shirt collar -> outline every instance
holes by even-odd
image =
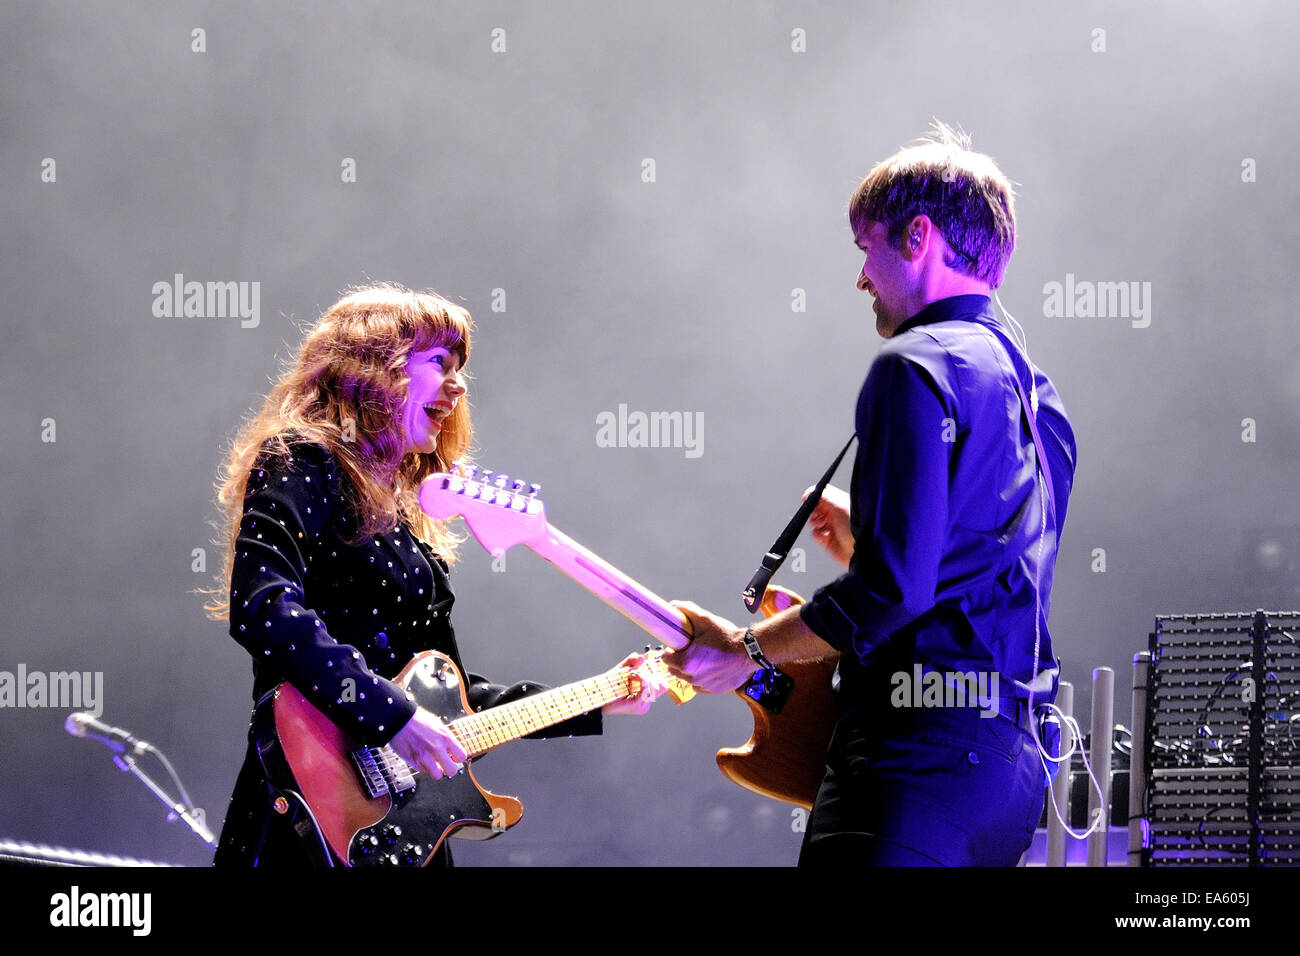
[[[915,327],[935,322],[959,319],[967,319],[977,321],[996,321],[990,298],[984,295],[974,294],[967,294],[950,297],[932,302],[915,315],[902,323],[895,332],[896,336]]]

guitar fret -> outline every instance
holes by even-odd
[[[453,721],[452,727],[471,756],[478,755],[500,745],[602,706],[627,694],[629,682],[626,673],[611,673],[545,692]]]

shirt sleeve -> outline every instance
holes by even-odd
[[[314,609],[307,588],[309,546],[337,521],[343,508],[333,456],[324,448],[311,445],[293,445],[291,459],[263,454],[249,475],[234,556],[231,581],[230,632],[261,667],[271,667],[282,680],[290,682],[339,727],[371,746],[386,743],[410,720],[418,707],[401,687],[371,671],[356,647],[336,641]]]
[[[802,619],[817,635],[843,653],[854,653],[862,660],[871,650],[934,606],[940,561],[947,536],[949,463],[954,444],[960,440],[960,425],[930,370],[898,353],[885,351],[875,359],[859,396],[855,419],[859,443],[852,486],[855,547],[848,572],[817,591],[801,611]]]

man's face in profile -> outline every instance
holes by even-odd
[[[855,232],[855,243],[865,256],[856,287],[873,295],[872,309],[876,319],[876,331],[884,338],[889,338],[908,317],[902,303],[909,282],[905,259],[898,249],[889,243],[886,225],[876,222],[867,222],[863,228]]]

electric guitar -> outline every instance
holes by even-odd
[[[690,622],[681,611],[548,523],[537,487],[516,479],[511,486],[508,477],[470,467],[430,476],[422,482],[418,495],[422,510],[439,521],[462,516],[477,540],[496,558],[518,543],[525,545],[603,601],[672,649],[682,649],[693,639]],[[810,809],[825,772],[824,760],[836,717],[830,682],[839,657],[835,655],[781,666],[796,684],[780,713],[772,713],[739,690],[735,693],[749,704],[756,726],[747,744],[717,751],[718,768],[733,782],[762,795]],[[762,603],[763,614],[769,616],[803,601],[788,590],[769,586]]]
[[[471,770],[471,760],[509,741],[640,692],[640,677],[623,667],[486,710],[471,713],[462,676],[447,654],[428,650],[413,657],[394,682],[415,695],[416,703],[440,717],[454,733],[470,757],[457,775],[436,780],[425,777],[399,757],[390,746],[366,747],[353,740],[290,684],[283,683],[258,702],[253,718],[253,736],[264,766],[277,792],[272,804],[275,812],[292,815],[293,825],[318,863],[347,866],[410,867],[426,865],[448,835],[488,840],[518,823],[524,810],[518,798],[491,793],[480,787]],[[679,700],[693,693],[687,683],[671,677],[656,652],[643,664],[669,684],[669,694]]]

